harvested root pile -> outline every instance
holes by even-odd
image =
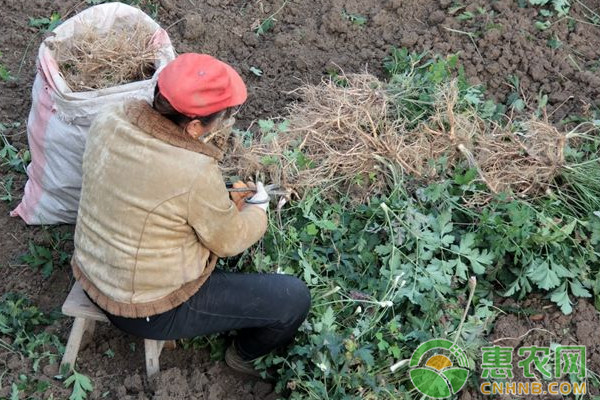
[[[377,156],[389,159],[399,151],[396,132],[402,128],[387,115],[390,104],[381,83],[372,75],[352,75],[349,87],[341,88],[330,82],[315,86],[304,86],[298,90],[303,101],[292,106],[289,111],[289,131],[255,144],[249,148],[243,146],[240,141],[236,142],[225,163],[226,170],[245,176],[250,176],[258,170],[269,180],[302,192],[313,187],[321,187],[325,190],[355,186],[364,194],[382,190],[388,184],[382,177],[381,164]]]
[[[139,22],[134,26],[116,25],[109,32],[99,32],[97,28],[88,24],[80,25],[71,39],[59,42],[51,42],[59,68],[67,83],[73,91],[84,91],[101,89],[141,80],[149,79],[155,71],[156,49],[152,42],[153,32]]]
[[[484,182],[492,193],[509,191],[522,196],[545,190],[559,171],[564,162],[563,152],[567,138],[552,126],[536,120],[502,127],[483,120],[473,111],[458,111],[458,91],[453,83],[441,91],[432,115],[415,129],[406,130],[407,122],[398,117],[394,95],[376,77],[366,74],[345,76],[348,85],[342,87],[332,82],[324,82],[317,86],[305,86],[298,90],[302,100],[289,109],[289,130],[246,148],[238,140],[225,163],[226,171],[252,177],[259,170],[265,180],[276,182],[301,192],[317,186],[324,190],[349,191],[359,201],[384,190],[389,183],[386,164],[390,164],[417,178],[429,181],[440,178],[439,173],[467,163],[478,171],[479,179]],[[444,160],[444,168],[435,167],[438,160]]]
[[[416,175],[434,174],[433,168],[428,167],[429,161],[438,159],[443,156],[449,157],[446,167],[453,167],[466,160],[470,167],[476,168],[480,178],[487,186],[492,193],[511,192],[519,196],[524,196],[546,190],[560,171],[564,163],[564,150],[566,143],[566,137],[550,124],[533,119],[519,124],[513,123],[503,126],[491,125],[489,121],[484,121],[473,111],[456,112],[458,95],[456,87],[450,86],[442,93],[436,112],[430,120],[420,126],[417,131],[407,134],[415,139],[407,143],[406,151],[420,155],[410,161]],[[423,160],[422,154],[430,155]]]

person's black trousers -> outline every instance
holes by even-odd
[[[195,295],[179,306],[164,313],[145,318],[128,318],[107,314],[110,321],[117,327],[126,332],[146,339],[163,340],[171,340],[187,338],[232,330],[238,330],[234,343],[241,357],[248,360],[264,355],[276,348],[290,342],[300,325],[306,319],[311,303],[310,292],[303,281],[293,276],[279,274],[226,272],[216,268]]]

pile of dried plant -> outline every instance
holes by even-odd
[[[545,191],[557,175],[564,164],[564,153],[567,137],[550,124],[534,119],[518,123],[508,123],[501,126],[482,119],[472,110],[457,112],[458,92],[455,85],[450,85],[441,92],[439,102],[434,115],[414,132],[409,132],[408,136],[412,138],[402,156],[414,168],[412,172],[419,176],[434,173],[429,161],[438,159],[443,156],[447,157],[447,167],[451,168],[463,162],[476,169],[480,178],[492,193],[511,192],[521,197]],[[400,135],[406,137],[406,132]]]
[[[297,90],[301,100],[290,107],[288,115],[289,129],[249,147],[237,139],[225,163],[225,171],[247,177],[259,175],[265,180],[279,183],[300,193],[317,186],[325,191],[350,191],[358,201],[385,190],[389,184],[387,163],[414,177],[429,181],[441,178],[440,171],[451,171],[453,167],[470,165],[478,171],[479,179],[484,182],[492,193],[508,191],[521,196],[537,193],[546,189],[563,166],[566,137],[549,124],[535,120],[519,124],[513,123],[501,126],[483,120],[472,110],[459,110],[457,85],[451,84],[441,89],[433,115],[414,129],[406,129],[407,123],[398,117],[395,98],[381,81],[368,73],[344,76],[347,85],[341,86],[329,80],[316,86],[308,85]],[[438,160],[445,160],[444,168],[439,168]]]
[[[395,132],[402,129],[387,115],[390,102],[380,82],[373,75],[351,75],[349,86],[342,88],[331,82],[324,82],[320,86],[307,85],[296,90],[302,101],[291,106],[288,113],[289,130],[245,148],[240,139],[236,140],[224,163],[227,172],[245,176],[254,176],[258,170],[265,180],[276,182],[300,192],[313,187],[320,187],[325,190],[354,186],[367,193],[382,190],[387,184],[376,156],[390,158],[399,150]],[[298,154],[306,156],[308,165],[298,165]],[[263,162],[266,160],[277,160],[277,162]]]
[[[109,32],[101,32],[95,27],[90,24],[80,24],[75,30],[75,34],[67,40],[49,42],[60,70],[70,88],[74,91],[85,91],[102,89],[141,80],[149,79],[154,74],[157,48],[152,43],[153,31],[143,24],[138,23],[133,25],[115,25]]]

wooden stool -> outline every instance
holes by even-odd
[[[105,314],[89,300],[78,281],[76,281],[62,307],[62,313],[75,319],[73,326],[70,333],[64,355],[61,362],[61,371],[64,364],[69,364],[71,368],[74,366],[84,333],[87,332],[93,336],[96,321],[105,322],[110,322]],[[144,339],[146,369],[148,378],[159,372],[159,357],[164,346],[172,349],[175,348],[175,341],[166,341]]]

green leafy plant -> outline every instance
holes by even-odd
[[[13,400],[18,400],[20,396],[20,392],[17,384],[16,383],[12,383],[11,388],[11,395],[10,399]]]
[[[208,349],[210,353],[210,359],[215,361],[218,360],[223,360],[226,350],[228,343],[223,335],[219,334],[211,334],[211,335],[182,340],[182,345],[184,349]]]
[[[338,86],[343,87],[347,87],[348,85],[348,80],[340,74],[338,70],[336,69],[330,68],[326,71],[329,76]]]
[[[47,279],[52,273],[54,269],[54,263],[52,251],[46,247],[37,245],[30,241],[29,246],[29,252],[21,257],[21,260],[34,269],[41,271],[43,277]]]
[[[472,12],[468,11],[465,11],[457,16],[456,18],[461,21],[465,21],[473,19],[475,16]]]
[[[258,24],[257,25],[254,29],[255,32],[257,36],[263,35],[264,34],[272,29],[276,20],[272,17],[268,17]]]
[[[261,368],[276,367],[282,376],[276,387],[294,398],[339,398],[357,396],[364,398],[402,398],[411,389],[403,373],[388,370],[400,360],[408,358],[415,345],[434,337],[450,337],[459,341],[473,357],[494,316],[492,301],[494,292],[522,298],[533,291],[544,293],[566,313],[570,313],[574,297],[591,297],[598,270],[597,258],[600,250],[600,218],[592,215],[589,220],[569,217],[555,198],[544,202],[506,201],[501,198],[477,211],[463,205],[463,199],[484,188],[474,180],[475,175],[471,170],[456,173],[453,179],[423,187],[408,179],[396,181],[389,196],[370,199],[368,204],[350,207],[343,200],[333,204],[322,199],[317,191],[309,194],[299,203],[286,211],[285,218],[272,222],[260,250],[246,260],[252,270],[269,271],[279,268],[283,272],[301,276],[311,289],[313,304],[310,315],[294,345],[285,355],[268,355],[256,363]],[[458,327],[464,305],[458,298],[458,288],[465,286],[469,276],[478,276],[479,286],[475,295],[475,310],[458,334]],[[378,378],[376,382],[369,379],[376,371]]]
[[[33,359],[33,370],[38,371],[41,360],[47,360],[51,363],[56,362],[58,358],[64,351],[64,347],[57,336],[46,332],[42,328],[53,323],[56,317],[42,312],[23,295],[9,293],[3,295],[0,300],[0,333],[12,339],[11,344],[0,339],[0,347],[10,351],[18,352],[29,358]]]
[[[110,359],[114,358],[115,354],[115,352],[111,349],[110,348],[104,352],[103,355]]]
[[[4,64],[0,63],[0,80],[7,81],[13,80],[14,78],[11,74],[10,72]],[[2,57],[2,53],[0,50],[0,60]]]
[[[557,49],[561,47],[562,45],[562,43],[559,38],[555,35],[548,39],[547,43],[549,47],[553,49]]]
[[[49,247],[44,245],[35,244],[34,242],[29,242],[29,252],[21,256],[21,261],[25,263],[34,269],[41,271],[42,275],[45,279],[49,278],[52,274],[55,268],[67,265],[71,255],[63,249],[66,242],[72,238],[70,233],[65,234],[53,229],[49,235]]]
[[[345,9],[343,9],[342,12],[342,17],[350,22],[355,25],[362,26],[366,25],[368,20],[367,17],[358,14],[350,13]]]
[[[0,64],[0,79],[4,81],[9,81],[13,79],[14,79],[11,74],[9,70],[2,64]]]
[[[0,123],[0,137],[2,141],[2,148],[0,148],[0,165],[4,166],[8,166],[17,172],[26,173],[26,166],[31,160],[30,152],[26,148],[19,150],[9,142],[5,134],[10,129],[18,128],[21,124],[15,123],[8,125]]]
[[[282,4],[276,11],[266,18],[262,20],[258,20],[253,24],[252,29],[258,37],[264,34],[273,29],[276,21],[275,17],[284,9],[287,4],[289,0],[285,0]]]
[[[551,7],[557,14],[560,17],[566,16],[569,12],[571,7],[570,0],[529,0],[530,5],[539,6]],[[552,16],[546,12],[542,13],[542,15],[547,17]]]
[[[121,2],[129,5],[137,7],[142,10],[148,14],[154,19],[156,19],[158,15],[159,6],[159,2],[155,0],[121,0]],[[96,5],[110,2],[113,0],[86,0],[85,2],[90,5]]]
[[[521,112],[525,109],[526,105],[524,101],[521,96],[520,81],[519,77],[516,75],[512,75],[508,77],[512,90],[507,99],[507,105],[516,111]]]
[[[54,30],[56,27],[62,23],[61,17],[59,13],[53,12],[50,17],[46,17],[36,18],[30,17],[29,22],[29,26],[36,27],[42,31],[47,32]]]
[[[495,270],[490,273],[489,279],[496,279],[507,287],[506,296],[517,295],[522,298],[534,290],[550,292],[550,299],[558,305],[564,313],[571,313],[571,295],[577,297],[591,297],[592,282],[588,276],[594,276],[598,272],[589,266],[598,258],[598,252],[591,243],[584,240],[575,242],[574,237],[589,238],[597,234],[593,225],[582,225],[574,218],[563,214],[559,220],[555,214],[560,209],[549,209],[547,204],[532,205],[524,202],[511,202],[504,204],[498,204],[484,212],[484,217],[479,221],[478,230],[479,240],[484,241],[498,263]]]
[[[50,386],[49,382],[44,380],[40,380],[29,376],[25,374],[19,374],[18,379],[11,384],[11,392],[10,399],[13,400],[13,399],[18,400],[23,395],[28,398],[38,398],[37,396],[43,395]]]
[[[87,394],[93,391],[93,386],[90,378],[85,375],[80,373],[73,369],[72,374],[63,382],[66,388],[72,387],[72,392],[68,400],[83,400],[87,398]]]
[[[259,77],[263,75],[263,71],[260,69],[256,67],[253,66],[249,68],[250,72],[251,72],[255,75]]]
[[[257,362],[261,367],[276,366],[282,376],[278,384],[279,391],[292,390],[291,398],[340,398],[359,395],[363,398],[402,398],[410,386],[404,373],[389,370],[397,360],[409,357],[416,344],[429,338],[449,336],[458,327],[463,311],[451,288],[466,282],[466,278],[473,273],[482,274],[491,267],[492,255],[476,243],[474,235],[464,234],[463,228],[451,222],[452,210],[441,211],[429,206],[422,207],[399,183],[389,198],[372,198],[370,204],[349,208],[345,203],[331,204],[322,199],[317,191],[309,195],[300,203],[287,211],[282,223],[271,223],[261,251],[250,258],[253,270],[268,271],[280,264],[284,272],[302,276],[311,289],[313,300],[311,314],[294,346],[284,356],[270,355]],[[488,327],[494,314],[482,291],[476,299],[476,314],[467,320],[458,341],[469,340],[473,345]],[[377,382],[371,379],[376,370]],[[444,321],[438,325],[432,321]]]
[[[529,0],[530,5],[541,7],[539,11],[539,16],[542,18],[535,21],[535,27],[540,30],[546,30],[552,26],[551,18],[556,14],[560,19],[568,15],[571,8],[571,4],[570,0]]]
[[[0,201],[5,201],[11,203],[13,200],[13,178],[14,177],[10,176],[0,180],[0,186],[2,189],[3,195],[1,192],[0,195]]]
[[[535,26],[538,29],[543,31],[548,29],[551,25],[551,22],[548,20],[544,21],[536,21]]]
[[[484,99],[484,89],[480,86],[472,86],[467,81],[464,70],[459,64],[458,55],[450,55],[446,57],[431,56],[426,52],[421,53],[411,52],[405,48],[398,49],[394,48],[389,56],[384,59],[383,67],[390,77],[387,88],[397,100],[397,111],[399,118],[408,120],[408,126],[412,127],[431,116],[434,110],[434,104],[442,84],[457,78],[460,102],[461,107],[472,107],[478,110],[483,117],[493,120],[501,118],[504,108],[490,100]]]

